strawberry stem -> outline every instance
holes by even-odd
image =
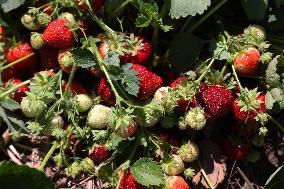
[[[108,26],[100,19],[92,12],[90,12],[91,15],[95,22],[104,30],[108,32],[112,35],[115,33],[114,30],[113,30]]]
[[[211,189],[215,189],[215,188],[210,181],[206,173],[202,167],[200,162],[197,158],[197,162],[201,172],[203,176],[210,188]]]
[[[57,148],[59,145],[60,144],[56,141],[55,141],[52,146],[49,150],[45,157],[44,158],[39,168],[37,168],[41,171],[43,171],[44,168],[49,159],[53,153]]]
[[[23,86],[28,84],[29,82],[30,84],[30,80],[27,80],[23,82],[10,88],[10,89],[1,94],[0,93],[0,98],[3,98],[11,93],[15,91],[19,88]]]
[[[110,14],[109,19],[117,15],[119,12],[121,10],[126,6],[134,0],[127,0],[122,3]]]
[[[218,79],[218,80],[222,79],[220,78],[223,77],[224,73],[225,72],[227,68],[228,62],[226,62],[221,71],[220,75]]]
[[[68,80],[65,90],[63,94],[63,97],[65,97],[67,93],[67,92],[69,89],[74,77],[76,70],[77,66],[76,63],[73,63],[72,69],[70,74]]]
[[[228,1],[226,0],[222,0],[220,1],[211,9],[192,26],[192,27],[187,31],[191,33],[197,28],[205,21],[214,13],[223,5]]]
[[[2,71],[15,65],[29,58],[34,55],[36,54],[33,52],[25,56],[10,63],[2,67],[0,67],[0,71]]]
[[[234,67],[234,65],[230,66],[232,67],[233,74],[235,78],[240,89],[241,92],[243,89],[243,88],[239,80],[238,76]]]
[[[284,132],[284,126],[281,124],[275,119],[271,116],[269,115],[268,117],[270,121],[276,125],[281,131],[283,134]]]
[[[204,72],[202,74],[196,81],[198,83],[200,83],[202,80],[206,75],[210,69],[213,64],[215,60],[216,59],[212,58],[209,64],[206,68]]]

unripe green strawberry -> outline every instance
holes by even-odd
[[[22,99],[20,106],[23,113],[26,117],[31,117],[29,118],[35,117],[41,114],[44,110],[46,106],[44,102],[45,101],[39,100],[41,99],[32,98],[28,96]]]
[[[53,117],[51,121],[51,127],[54,128],[63,128],[64,126],[64,122],[63,118],[59,115],[57,115]]]
[[[177,153],[180,158],[185,162],[191,162],[195,161],[198,157],[199,155],[199,151],[198,146],[194,143],[190,141],[189,142],[181,146]]]
[[[75,104],[77,108],[78,112],[84,112],[90,109],[93,104],[93,101],[91,97],[85,94],[78,94],[74,97],[75,101]]]
[[[266,36],[266,32],[264,28],[262,26],[258,25],[250,25],[249,27],[244,30],[244,34],[252,36],[252,37],[258,41],[262,42],[265,41]]]
[[[88,157],[84,158],[80,163],[80,166],[84,172],[93,173],[95,169],[95,165],[93,161]]]
[[[167,87],[161,87],[155,92],[153,100],[154,101],[160,104],[163,104],[164,100],[168,93],[169,88]]]
[[[151,101],[150,103],[145,106],[144,107],[145,120],[143,120],[142,124],[141,122],[141,126],[148,127],[152,127],[156,125],[160,120],[164,113],[164,109],[163,106],[155,101]]]
[[[112,112],[111,108],[98,104],[93,107],[88,114],[87,119],[87,125],[93,129],[103,129],[107,127],[108,125],[108,117],[111,112]]]
[[[34,48],[32,49],[37,49],[37,50],[42,48],[44,46],[44,42],[42,36],[42,34],[35,32],[33,32],[30,38],[30,42],[32,47]]]
[[[206,119],[204,110],[200,107],[196,107],[191,109],[187,112],[185,119],[186,124],[190,127],[195,130],[201,130],[206,124]]]
[[[37,20],[39,24],[43,27],[46,27],[47,26],[49,22],[51,22],[52,19],[51,16],[50,16],[47,14],[43,12],[40,12],[37,16]]]
[[[58,62],[61,68],[61,69],[67,73],[71,73],[74,62],[74,59],[72,54],[70,50],[70,48],[65,48],[67,49],[62,49],[59,51],[58,58]]]
[[[172,157],[170,161],[165,163],[165,164],[162,165],[162,167],[164,171],[167,175],[174,176],[180,174],[184,169],[184,164],[182,160],[179,156],[175,155],[172,155]]]
[[[73,15],[73,14],[66,12],[62,13],[59,17],[59,18],[64,19],[65,19],[71,28],[76,26],[77,23]]]
[[[41,25],[36,21],[35,17],[28,14],[24,14],[21,18],[21,22],[27,29],[32,30],[36,30],[40,29]]]

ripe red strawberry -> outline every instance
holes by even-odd
[[[106,160],[111,157],[111,152],[106,149],[104,145],[98,145],[100,146],[95,146],[93,150],[92,151],[89,156],[93,161],[96,164],[98,164]]]
[[[0,35],[3,35],[5,31],[4,27],[0,25]]]
[[[109,46],[107,43],[104,42],[100,44],[98,48],[100,55],[104,58],[107,54],[109,50],[110,47]]]
[[[49,23],[43,34],[43,39],[45,44],[49,45],[56,48],[66,48],[72,46],[73,42],[73,34],[71,30],[67,25],[68,24],[66,20],[64,19],[56,19],[58,20],[53,20],[53,21]]]
[[[134,35],[130,33],[130,37],[128,46],[126,48],[132,52],[128,54],[124,54],[121,58],[122,61],[126,63],[140,64],[144,64],[148,62],[151,57],[152,51],[152,46],[150,42],[144,38],[139,36],[140,37],[134,37]]]
[[[98,88],[98,93],[103,101],[106,102],[109,106],[113,106],[114,105],[116,101],[115,96],[110,87],[110,86],[105,78],[102,78],[100,81]]]
[[[128,169],[125,174],[121,173],[122,174],[123,174],[120,184],[120,185],[119,189],[145,189],[146,187],[140,184],[136,181],[135,180],[131,173],[130,169]]]
[[[165,189],[190,189],[190,188],[185,180],[180,176],[169,176],[166,178],[165,185]]]
[[[16,101],[20,103],[22,99],[22,98],[26,96],[26,93],[24,92],[29,91],[29,87],[28,87],[25,85],[21,87],[16,90],[13,94],[11,98]],[[5,85],[5,87],[9,87],[14,85],[18,85],[18,84],[22,83],[22,81],[18,79],[14,79],[9,82],[6,82]]]
[[[202,93],[201,98],[204,108],[211,118],[216,119],[220,118],[221,117],[225,114],[229,112],[231,110],[233,102],[233,97],[231,91],[224,86],[216,85],[210,85],[212,86],[208,86]]]
[[[241,108],[238,103],[238,99],[235,100],[233,104],[233,112],[235,116],[235,117],[238,121],[250,124],[254,124],[257,123],[256,118],[257,114],[260,113],[266,113],[265,96],[263,95],[261,95],[256,98],[259,103],[259,107],[252,110],[246,111],[241,111]]]
[[[258,67],[259,63],[260,55],[259,51],[255,48],[251,48],[253,47],[249,48],[243,52],[240,53],[234,61],[234,66],[236,70],[237,73],[241,76],[252,76],[256,74]]]
[[[94,12],[97,12],[104,6],[105,0],[93,0],[92,5],[92,9],[93,7]]]
[[[154,95],[155,91],[162,86],[163,82],[162,78],[157,75],[151,71],[147,68],[141,65],[137,64],[133,64],[132,68],[130,68],[138,73],[137,77],[141,78],[140,79],[140,88],[137,97],[140,100],[146,100],[150,98]]]
[[[73,81],[70,86],[70,88],[69,88],[72,93],[75,94],[87,94],[87,92],[85,88],[80,84],[74,81]],[[67,85],[67,82],[64,82],[63,86],[63,90],[65,90]]]
[[[58,55],[58,51],[57,49],[45,46],[42,48],[41,48],[39,52],[40,52],[40,58],[42,67],[44,70],[48,70],[56,68],[58,66],[59,66],[57,59]]]
[[[22,73],[21,71],[12,67],[7,69],[6,69],[1,73],[1,77],[3,82],[6,82],[11,79],[21,79],[23,74]]]
[[[22,42],[20,43],[8,50],[5,56],[6,59],[8,63],[10,63],[28,55],[32,53],[33,53],[33,49],[29,43],[26,43]],[[34,56],[32,56],[28,58],[13,66],[14,68],[19,69],[23,69],[32,67],[36,65],[36,57]]]
[[[248,145],[244,144],[245,145],[234,145],[229,139],[225,139],[223,143],[223,154],[227,156],[229,160],[241,160],[245,158],[248,153],[250,149]]]

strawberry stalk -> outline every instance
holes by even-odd
[[[49,150],[47,154],[45,156],[39,168],[37,168],[41,171],[43,171],[44,168],[49,159],[53,153],[57,148],[59,145],[60,144],[56,141],[55,141],[52,146]]]
[[[111,18],[117,15],[117,12],[118,14],[120,10],[121,10],[126,6],[134,0],[127,0],[125,1],[118,6],[110,15],[109,18]]]
[[[202,74],[195,82],[198,83],[200,83],[202,80],[206,75],[210,69],[213,64],[215,60],[213,57],[210,62],[203,73]]]
[[[0,99],[5,97],[6,96],[15,91],[19,88],[30,83],[30,80],[27,80],[23,82],[10,88],[10,89],[1,94],[0,95]]]
[[[67,92],[69,89],[74,77],[76,70],[77,66],[76,63],[73,63],[72,69],[69,77],[68,80],[64,93],[63,92],[63,97],[65,97],[67,93]]]
[[[2,71],[15,65],[29,58],[34,55],[36,54],[33,52],[25,56],[10,63],[2,67],[0,67],[0,71]]]
[[[215,189],[215,188],[210,181],[207,175],[201,165],[201,164],[199,160],[197,160],[198,165],[203,176],[208,185],[209,185],[210,189]]]
[[[282,125],[275,119],[271,116],[269,115],[268,117],[270,121],[276,125],[281,131],[283,134],[284,132],[284,126]]]
[[[240,82],[235,69],[234,66],[235,65],[230,66],[232,67],[233,74],[235,78],[240,89],[241,92],[243,89],[243,88]]]
[[[197,28],[205,21],[214,13],[223,5],[228,1],[226,0],[222,0],[220,1],[211,9],[192,26],[192,27],[187,31],[191,33]]]

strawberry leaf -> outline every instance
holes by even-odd
[[[20,107],[19,103],[11,99],[4,99],[0,101],[1,106],[2,106],[7,109],[11,111],[13,111],[19,109],[20,109]]]
[[[139,27],[148,27],[151,23],[155,23],[165,32],[167,32],[172,29],[172,26],[167,25],[163,24],[162,18],[160,16],[157,3],[153,2],[146,3],[142,1],[139,1],[140,12],[139,13],[137,18],[136,19],[136,26]]]
[[[85,48],[74,48],[70,50],[73,55],[74,62],[78,65],[76,66],[78,66],[82,68],[86,68],[94,66],[98,63],[97,62],[94,57],[91,51]]]
[[[245,11],[249,20],[253,20],[258,21],[262,20],[265,16],[268,6],[268,0],[242,0],[242,4]]]
[[[145,187],[154,186],[158,186],[162,184],[164,180],[164,175],[160,166],[156,162],[151,159],[147,158],[142,158],[138,160],[131,166],[131,173],[136,181],[141,184],[147,186]]]
[[[10,11],[15,9],[21,6],[25,1],[26,0],[1,0],[0,3],[1,3],[1,7],[5,13],[10,12]]]
[[[283,178],[284,174],[284,169],[283,165],[281,166],[270,176],[266,182],[265,187],[267,189],[272,189],[281,188],[283,186],[283,182],[284,182],[282,178]]]
[[[131,69],[132,65],[133,64],[125,64],[127,65],[123,65],[122,68],[124,72],[124,76],[121,81],[123,86],[124,86],[126,91],[131,95],[137,96],[137,95],[139,92],[140,87],[139,86],[140,82],[140,78],[136,75],[139,74],[135,71]]]
[[[171,18],[179,19],[181,17],[185,17],[189,15],[194,16],[197,14],[203,14],[203,13],[211,4],[211,0],[171,0],[171,5],[170,14]]]
[[[43,189],[51,189],[55,188],[51,180],[47,177],[46,177],[44,173],[36,169],[27,167],[28,166],[21,165],[17,165],[11,162],[7,161],[2,161],[0,164],[0,178],[1,188],[10,189],[25,189],[23,188],[36,189],[40,188]]]

